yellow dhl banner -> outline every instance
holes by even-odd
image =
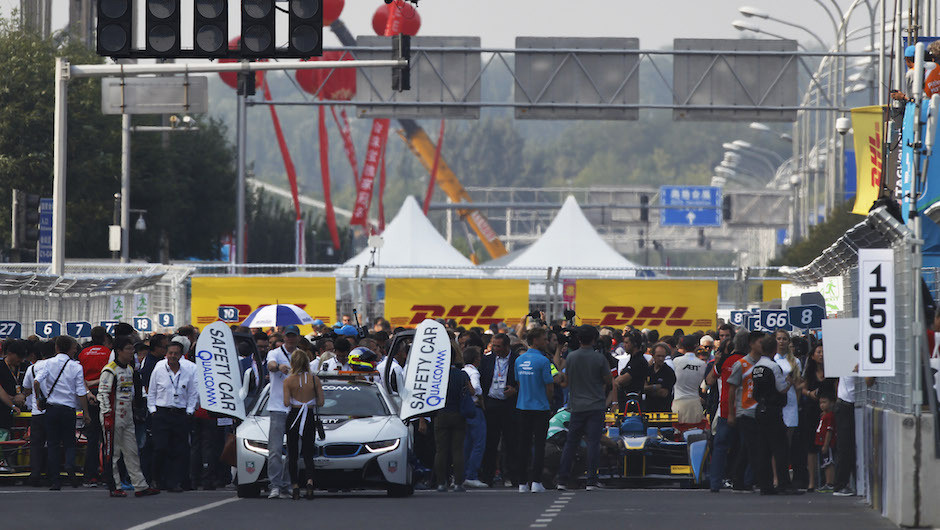
[[[460,325],[466,327],[479,326],[485,328],[494,323],[505,322],[511,325],[517,323],[528,311],[528,280],[478,279],[415,279],[387,278],[386,283],[385,315],[393,327],[415,327],[425,319],[452,318]]]
[[[192,281],[191,322],[200,328],[219,319],[234,324],[244,321],[255,309],[264,305],[283,303],[293,304],[303,309],[315,319],[321,319],[327,326],[336,320],[335,278],[317,277],[194,277]],[[310,332],[310,326],[304,326],[302,332]]]
[[[645,328],[656,329],[661,335],[673,333],[678,328],[687,333],[697,330],[716,329],[717,293],[717,281],[683,280],[577,280],[576,291],[576,309],[578,317],[586,324],[620,328],[630,325],[639,329]]]
[[[855,202],[852,213],[863,215],[867,215],[873,204],[879,197],[883,175],[882,158],[884,110],[884,106],[869,106],[851,109],[851,118],[854,135],[857,186]]]
[[[766,302],[781,298],[781,287],[784,282],[783,280],[763,280],[762,301]]]

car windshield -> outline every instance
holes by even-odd
[[[391,414],[378,388],[373,384],[358,381],[336,380],[322,380],[322,385],[324,392],[324,406],[320,408],[320,415],[359,416],[386,416]],[[260,416],[267,416],[267,401],[270,395],[266,392],[260,403],[256,414]]]

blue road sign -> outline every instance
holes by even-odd
[[[747,326],[747,317],[752,313],[748,311],[731,311],[730,316],[730,323],[735,326]]]
[[[133,317],[133,325],[134,329],[141,333],[146,333],[152,331],[152,322],[150,318],[144,317]]]
[[[39,209],[39,229],[38,252],[38,263],[51,263],[53,245],[52,241],[53,235],[53,228],[52,224],[53,212],[53,199],[49,198],[41,198]]]
[[[818,305],[804,305],[791,307],[788,309],[790,322],[793,326],[804,329],[819,329],[822,325],[822,321],[826,316],[825,309]]]
[[[759,321],[761,327],[768,331],[774,331],[778,329],[782,329],[788,331],[792,330],[789,320],[787,310],[760,310]]]
[[[61,335],[62,325],[57,321],[35,321],[35,334],[41,338],[52,338]]]
[[[113,335],[115,326],[120,322],[118,321],[100,321],[99,325],[105,328],[106,332],[110,335]]]
[[[218,318],[225,322],[239,322],[239,312],[238,308],[231,306],[218,306]]]
[[[70,336],[77,339],[80,338],[86,338],[91,337],[91,332],[92,326],[90,322],[84,321],[66,322],[66,335]]]
[[[159,327],[169,327],[171,328],[175,326],[175,318],[173,313],[159,313],[157,316],[157,323]]]
[[[765,331],[765,329],[761,327],[760,323],[760,319],[759,315],[750,314],[746,316],[747,321],[746,326],[747,331]]]
[[[660,186],[660,206],[666,207],[660,211],[660,226],[720,227],[722,222],[722,197],[721,188],[706,186]]]
[[[22,338],[22,326],[20,322],[14,321],[0,321],[0,339],[13,338],[19,339]]]

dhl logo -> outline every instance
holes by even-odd
[[[413,314],[412,318],[404,317],[395,317],[391,318],[391,324],[397,326],[416,326],[426,319],[454,319],[460,325],[474,324],[481,326],[487,326],[507,320],[503,318],[495,318],[500,306],[496,305],[456,305],[448,307],[437,305],[413,305],[410,310]]]
[[[871,175],[871,187],[880,187],[882,170],[882,149],[881,134],[877,131],[874,136],[869,136],[869,150],[872,164]]]
[[[604,306],[600,312],[604,315],[599,319],[584,319],[585,324],[616,327],[630,325],[636,327],[655,327],[664,325],[670,327],[685,327],[708,326],[713,324],[712,319],[701,319],[683,318],[690,308],[683,306],[643,306],[638,309],[630,306]]]

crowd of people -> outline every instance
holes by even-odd
[[[700,428],[711,433],[710,489],[758,490],[761,494],[794,494],[817,491],[851,496],[855,464],[854,377],[831,378],[825,374],[822,342],[780,330],[774,333],[748,332],[723,323],[716,331],[660,335],[656,330],[548,323],[536,311],[513,326],[494,324],[488,329],[462,327],[445,320],[453,351],[447,396],[443,409],[416,421],[414,451],[416,466],[427,469],[417,485],[443,492],[471,488],[512,487],[521,492],[544,492],[546,438],[551,417],[563,408],[571,415],[557,473],[557,489],[572,488],[572,465],[583,438],[586,446],[587,489],[597,488],[600,445],[609,412],[674,412],[678,429]],[[69,337],[4,341],[0,366],[0,441],[10,437],[14,414],[29,410],[30,485],[61,489],[63,467],[70,486],[105,486],[114,497],[227,487],[237,480],[222,453],[235,422],[200,408],[192,358],[199,330],[191,326],[143,337],[123,322],[109,335],[104,328],[94,327],[90,342],[81,345]],[[267,329],[232,329],[250,335],[257,351],[240,344],[241,368],[253,393],[269,384],[270,440],[288,439],[288,456],[270,450],[268,458],[269,498],[313,497],[313,478],[298,473],[298,459],[312,459],[315,423],[307,420],[307,408],[324,400],[317,373],[325,371],[376,371],[374,378],[394,394],[403,387],[408,347],[387,351],[396,332],[385,319],[377,318],[368,330],[355,326],[346,314],[334,328],[315,321],[314,332],[304,336],[296,326]],[[86,449],[81,479],[75,464],[75,411],[82,411]]]

